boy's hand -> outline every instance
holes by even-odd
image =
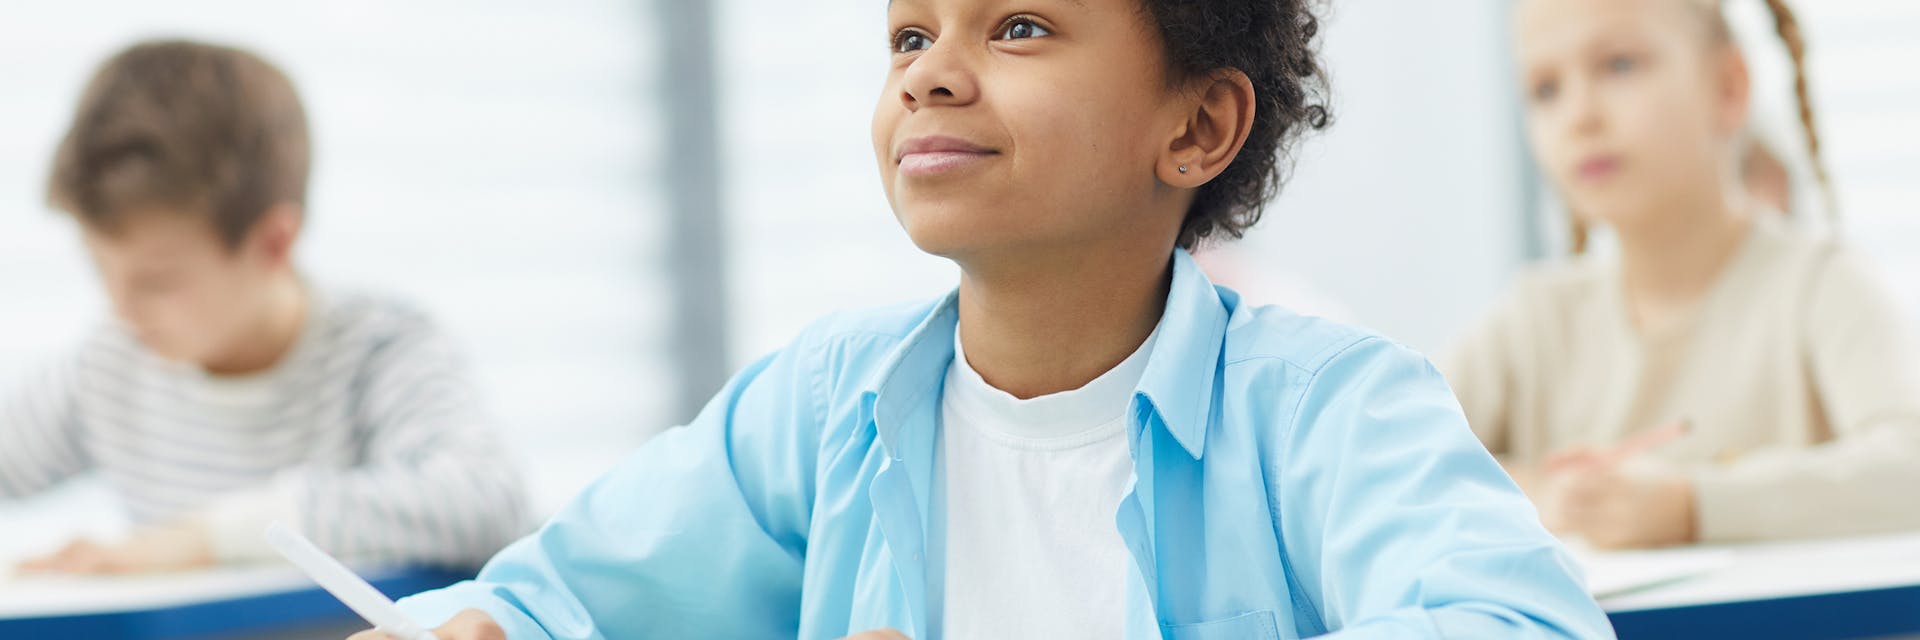
[[[18,568],[23,572],[87,574],[128,574],[185,570],[210,566],[215,563],[210,535],[198,523],[143,528],[122,542],[104,543],[82,538],[73,541],[54,553],[25,561]]]
[[[431,630],[438,640],[507,640],[504,631],[485,613],[476,609],[469,609],[461,612],[439,627]],[[377,630],[368,630],[353,635],[347,640],[394,640],[389,635]]]

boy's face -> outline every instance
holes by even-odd
[[[205,217],[169,212],[140,212],[125,217],[113,234],[83,224],[85,241],[117,317],[149,348],[167,359],[201,365],[228,352],[260,316],[272,278],[284,262],[274,258],[256,233],[249,235],[238,248],[227,248]]]
[[[1161,134],[1184,118],[1166,86],[1162,46],[1139,0],[892,0],[889,9],[892,63],[873,121],[873,145],[889,202],[913,241],[925,251],[960,261],[1002,250],[1046,250],[1168,227],[1168,221],[1147,219],[1140,205],[1156,194],[1155,161],[1169,138]]]
[[[1709,22],[1679,0],[1529,0],[1520,4],[1516,15],[1517,51],[1526,96],[1529,136],[1537,158],[1573,209],[1611,223],[1630,222],[1664,202],[1687,202],[1684,194],[1700,185],[1719,185],[1730,138],[1744,119],[1745,94],[1738,66],[1714,46]]]

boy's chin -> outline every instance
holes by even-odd
[[[991,250],[996,247],[1015,243],[1015,239],[1005,238],[1006,230],[994,229],[983,229],[978,220],[950,219],[927,219],[913,220],[902,218],[903,226],[910,240],[924,253],[956,261]]]
[[[1027,252],[1042,252],[1082,243],[1095,230],[1072,227],[1056,220],[1028,211],[1011,209],[1003,205],[978,206],[949,200],[935,203],[919,203],[911,207],[895,207],[897,220],[916,247],[925,253],[955,261],[965,266],[970,260],[1016,258]]]
[[[936,203],[909,207],[895,206],[896,219],[913,243],[922,251],[937,256],[945,256],[954,249],[965,245],[968,241],[964,212],[959,212]]]
[[[924,253],[934,256],[956,261],[968,254],[972,244],[946,234],[932,234],[928,233],[916,234],[909,232],[909,238],[918,249]]]

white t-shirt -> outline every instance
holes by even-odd
[[[934,513],[944,515],[943,552],[945,581],[936,620],[944,638],[1116,638],[1122,636],[1129,557],[1116,525],[1116,513],[1134,466],[1126,438],[1126,411],[1147,363],[1157,329],[1130,357],[1079,389],[1023,400],[990,386],[967,362],[956,330],[955,356],[945,379],[935,478],[940,478]]]

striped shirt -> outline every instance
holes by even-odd
[[[287,355],[270,371],[239,378],[211,376],[194,367],[160,359],[120,327],[98,329],[72,356],[36,374],[0,404],[0,498],[31,495],[79,473],[98,470],[122,498],[136,524],[198,519],[211,531],[215,556],[232,562],[269,557],[260,532],[272,519],[290,523],[334,555],[365,560],[463,565],[479,563],[526,530],[524,488],[478,401],[467,369],[451,343],[420,312],[375,296],[314,291],[303,332]]]

